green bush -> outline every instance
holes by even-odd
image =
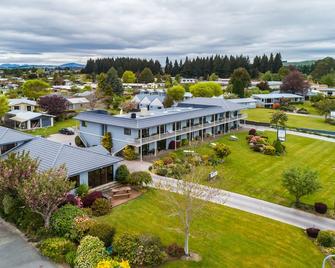
[[[111,210],[111,204],[109,200],[104,198],[99,198],[95,200],[91,207],[94,216],[102,216],[108,214]]]
[[[321,246],[326,247],[334,247],[335,245],[335,240],[334,233],[333,233],[329,231],[320,231],[317,237],[317,241]]]
[[[25,231],[28,234],[32,235],[34,234],[44,226],[44,221],[41,215],[31,211],[29,208],[23,208],[21,211],[20,216],[17,220],[16,224],[20,229]]]
[[[76,258],[75,259],[75,267],[78,268],[85,268],[96,267],[96,266],[99,262],[100,261],[108,258],[108,254],[104,246],[104,244],[99,238],[88,235],[83,238],[80,242],[80,244],[77,250]]]
[[[136,267],[143,266],[156,266],[162,263],[166,255],[162,250],[162,246],[161,242],[159,238],[151,235],[139,235],[128,233],[123,233],[123,234],[116,236],[113,243],[113,249],[118,258],[128,260],[131,265]]]
[[[76,191],[76,195],[82,198],[83,197],[87,195],[89,190],[89,186],[86,184],[81,184],[77,187]]]
[[[269,145],[266,145],[264,148],[264,154],[269,155],[274,155],[276,154],[276,150],[273,146]]]
[[[140,187],[144,185],[146,185],[152,182],[152,178],[149,172],[143,171],[132,172],[129,178],[129,183],[134,186],[138,186]]]
[[[71,266],[69,267],[74,267],[75,265],[76,251],[68,251],[70,252],[66,253],[65,258],[65,262]]]
[[[273,147],[274,147],[277,154],[280,155],[284,153],[285,151],[285,147],[279,140],[275,140],[273,143]]]
[[[84,216],[85,212],[79,208],[75,206],[68,204],[59,209],[52,215],[50,223],[51,224],[51,228],[54,233],[59,236],[68,238],[72,239],[76,239],[76,232],[74,226],[74,219],[79,216]]]
[[[121,165],[117,168],[115,177],[117,181],[123,184],[129,183],[128,182],[128,181],[130,173],[126,165]]]
[[[166,168],[158,168],[160,169],[156,169],[155,172],[156,174],[162,176],[166,176],[168,173],[168,169]]]
[[[135,154],[135,150],[133,146],[129,146],[129,145],[125,147],[122,152],[123,157],[127,160],[134,160],[138,158],[138,156],[136,152]]]
[[[76,136],[75,138],[75,142],[76,146],[81,147],[85,147],[85,146],[79,136]]]
[[[181,145],[184,146],[190,145],[189,144],[189,140],[187,139],[182,139],[181,141]]]
[[[92,236],[97,237],[102,241],[103,241],[105,246],[107,247],[111,245],[115,233],[115,229],[108,224],[102,223],[97,223],[92,226],[89,231],[88,234]]]
[[[221,143],[219,144],[218,144],[214,146],[214,150],[217,156],[217,157],[222,158],[226,157],[231,154],[231,152],[230,148],[226,145],[222,143]]]
[[[74,243],[70,241],[65,238],[59,237],[52,237],[54,238],[49,238],[41,242],[39,248],[41,252],[42,255],[45,256],[58,263],[62,263],[66,261],[65,256],[68,253],[72,251],[72,252],[76,250],[76,247]]]

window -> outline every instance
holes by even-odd
[[[102,136],[106,134],[107,132],[107,125],[101,125]]]
[[[27,106],[27,111],[31,111],[31,109],[32,111],[31,106]]]
[[[124,135],[131,135],[131,129],[129,128],[124,128]]]
[[[77,176],[73,176],[68,179],[72,182],[75,182],[75,188],[79,187],[80,183],[80,177],[78,174]]]
[[[87,127],[87,122],[85,121],[81,121],[81,126],[83,127]]]
[[[14,106],[14,110],[20,110],[20,106]]]

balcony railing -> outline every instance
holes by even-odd
[[[154,134],[148,137],[135,139],[135,144],[144,144],[159,140],[160,140],[177,136],[197,131],[208,128],[213,127],[226,123],[232,122],[238,120],[246,119],[248,117],[244,114],[241,114],[235,117],[223,118],[215,121],[197,125],[195,126],[185,127],[181,129],[174,131],[163,133],[158,134]]]

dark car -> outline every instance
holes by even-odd
[[[71,128],[63,128],[59,130],[59,133],[66,135],[74,135],[75,133],[73,129]]]

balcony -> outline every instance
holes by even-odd
[[[154,134],[148,137],[135,139],[135,140],[134,144],[141,145],[141,144],[145,144],[156,141],[173,137],[193,132],[205,129],[227,123],[232,122],[239,120],[245,119],[248,117],[244,114],[240,114],[240,115],[233,117],[220,119],[214,122],[210,122],[189,127],[185,127],[179,130],[164,133],[158,134]]]

